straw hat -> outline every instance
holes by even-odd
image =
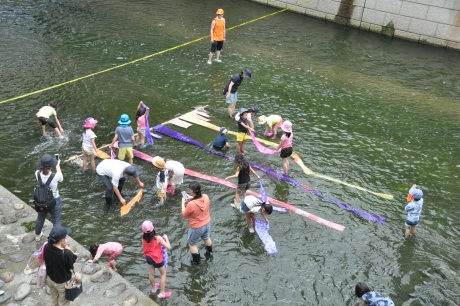
[[[267,120],[267,117],[263,115],[261,115],[258,119],[258,123],[261,125],[265,124]]]
[[[165,163],[164,159],[158,156],[155,156],[152,161],[152,164],[157,168],[161,170],[164,170],[165,168]]]

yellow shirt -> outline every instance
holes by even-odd
[[[48,118],[52,115],[56,116],[56,112],[54,108],[50,106],[44,106],[38,111],[37,116],[37,117],[41,117]]]

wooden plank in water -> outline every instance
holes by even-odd
[[[196,118],[207,122],[211,120],[209,119],[201,116],[201,115],[194,111],[195,112],[192,112],[185,115],[189,115],[192,116]]]
[[[186,129],[193,125],[189,123],[184,121],[177,118],[174,118],[165,123],[169,123]]]

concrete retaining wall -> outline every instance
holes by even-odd
[[[252,1],[280,8],[289,8],[289,10],[315,17],[387,35],[423,43],[456,49],[460,49],[460,0],[312,0],[307,3],[301,0],[250,0]]]

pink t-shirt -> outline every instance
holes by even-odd
[[[97,251],[95,256],[94,259],[97,260],[104,254],[108,255],[110,261],[121,254],[123,250],[123,248],[121,244],[116,242],[108,242],[104,244],[100,244]]]
[[[138,128],[142,129],[146,129],[146,119],[145,115],[142,116],[137,119],[137,124]]]
[[[281,141],[283,141],[281,148],[282,149],[288,148],[293,146],[292,145],[293,134],[291,131],[291,136],[289,138],[285,135],[287,134],[283,134],[282,138],[281,136]]]

